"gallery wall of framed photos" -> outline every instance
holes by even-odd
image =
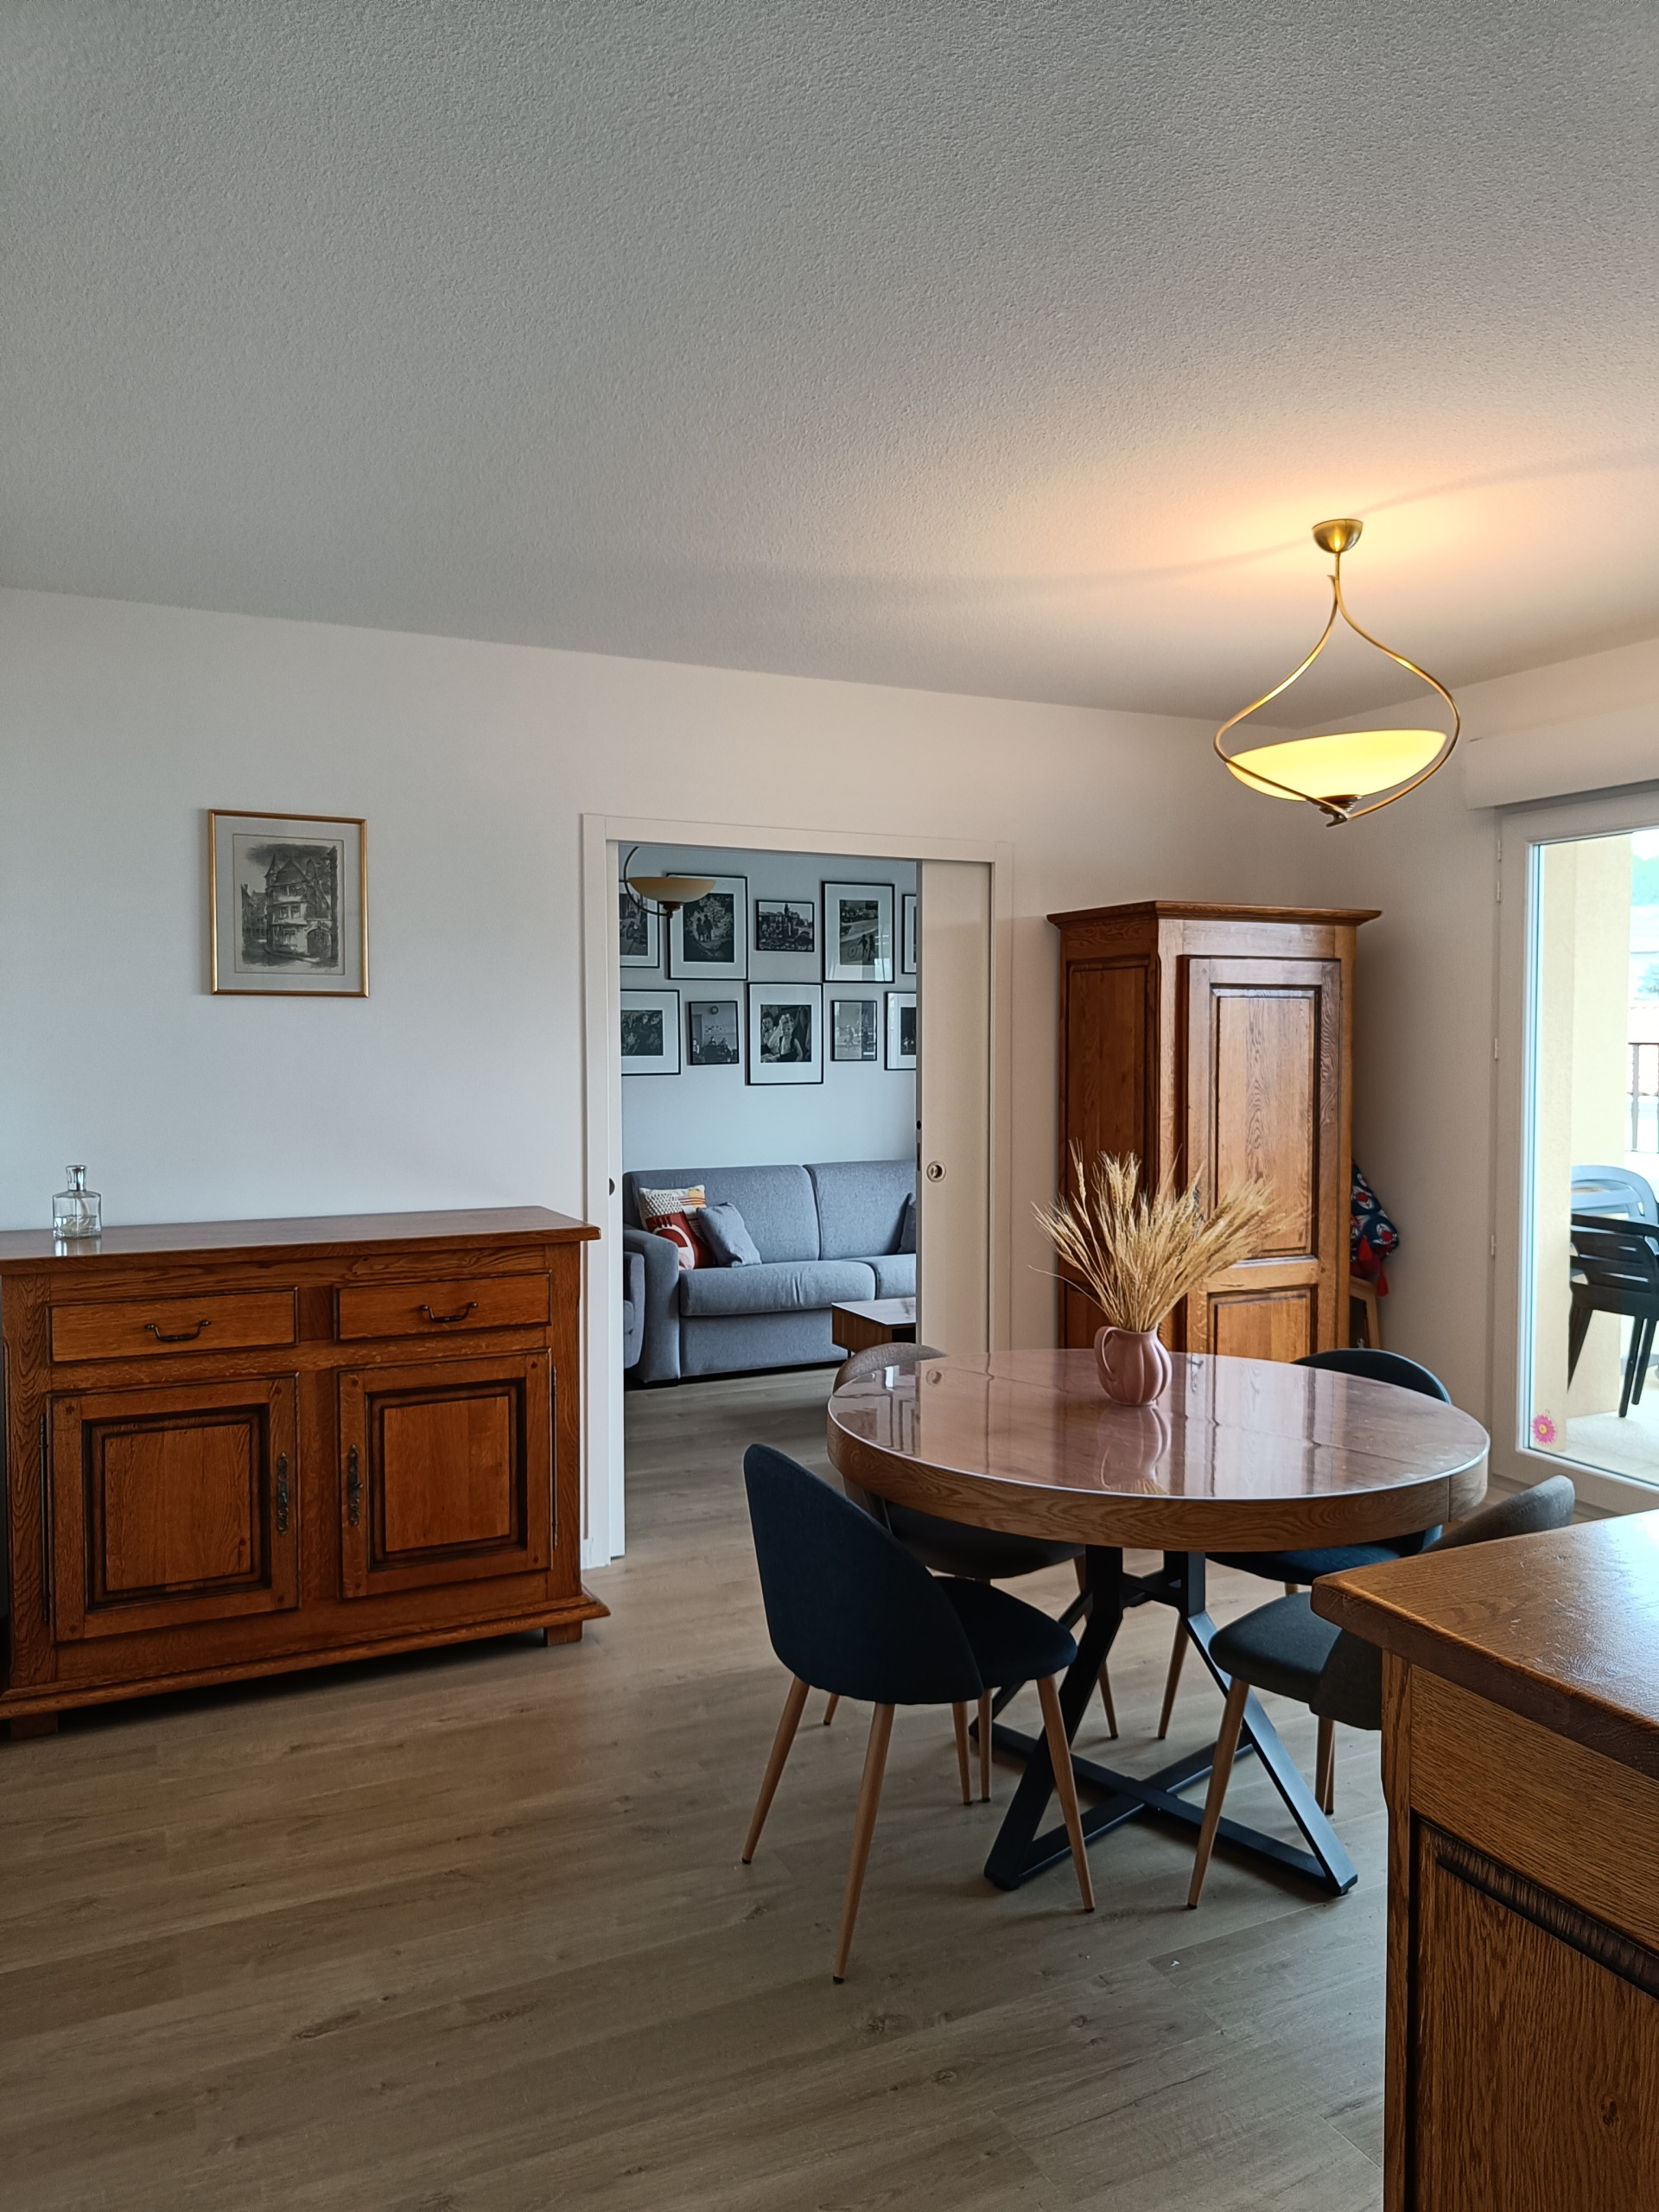
[[[633,872],[713,877],[715,890],[666,923],[645,915],[625,896],[619,902],[625,1166],[648,1166],[671,1158],[731,1164],[908,1156],[915,1144],[916,868],[913,863],[810,855],[653,846],[632,856]]]

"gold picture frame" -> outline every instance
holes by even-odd
[[[213,809],[207,816],[210,992],[221,995],[367,997],[369,987],[365,818]]]

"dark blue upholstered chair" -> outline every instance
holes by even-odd
[[[873,1703],[874,1711],[857,1808],[834,1978],[844,1977],[880,1795],[895,1707],[947,1703],[956,1708],[960,1741],[969,1701],[1007,1682],[1037,1681],[1054,1777],[1085,1910],[1093,1910],[1092,1890],[1056,1680],[1077,1655],[1071,1634],[1045,1613],[980,1580],[933,1579],[883,1528],[804,1467],[769,1446],[753,1446],[745,1455],[745,1479],[770,1640],[792,1678],[741,1858],[751,1862],[811,1686]]]
[[[1211,1658],[1231,1679],[1216,1752],[1188,1897],[1189,1908],[1198,1905],[1212,1849],[1251,1688],[1263,1688],[1306,1703],[1319,1719],[1315,1794],[1327,1815],[1334,1806],[1335,1723],[1375,1732],[1382,1727],[1382,1654],[1380,1649],[1314,1615],[1308,1592],[1279,1597],[1222,1629],[1212,1640]],[[1576,1496],[1570,1479],[1558,1475],[1513,1497],[1489,1504],[1438,1535],[1426,1549],[1439,1550],[1564,1528],[1571,1522]]]
[[[991,1582],[1010,1580],[1069,1562],[1076,1563],[1079,1595],[1061,1616],[1062,1624],[1069,1629],[1084,1612],[1083,1548],[1077,1545],[982,1529],[874,1497],[842,1478],[842,1486],[850,1498],[888,1529],[912,1555],[935,1573]],[[923,1344],[897,1344],[868,1347],[850,1356],[837,1373],[836,1389],[887,1368],[909,1366],[946,1356]],[[979,1741],[982,1800],[990,1798],[990,1704],[988,1696],[980,1713]],[[1118,1733],[1108,1669],[1103,1667],[1098,1681],[1110,1736]],[[964,1800],[968,1794],[966,1735],[958,1738]],[[826,1726],[833,1719],[836,1700],[832,1698],[823,1719]]]
[[[1327,1574],[1418,1554],[1439,1533],[1433,1528],[1382,1541],[1304,1550],[1209,1555],[1218,1564],[1282,1583],[1287,1592]],[[1343,1347],[1304,1357],[1295,1363],[1384,1382],[1449,1403],[1451,1395],[1435,1375],[1418,1363],[1381,1349]],[[1188,1641],[1182,1626],[1178,1623],[1158,1731],[1160,1738],[1166,1734]]]

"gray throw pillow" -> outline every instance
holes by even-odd
[[[916,1205],[914,1195],[906,1196],[900,1218],[896,1251],[900,1254],[914,1254],[917,1249]]]
[[[761,1264],[761,1256],[735,1204],[726,1202],[717,1205],[705,1205],[697,1212],[696,1230],[712,1254],[717,1265],[730,1267]]]

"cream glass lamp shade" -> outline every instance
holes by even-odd
[[[1228,757],[1227,764],[1235,776],[1252,788],[1274,798],[1344,803],[1393,788],[1421,772],[1446,745],[1445,733],[1435,729],[1389,729],[1310,736],[1243,751]]]
[[[627,887],[641,899],[675,909],[703,898],[715,888],[715,879],[673,875],[656,876],[637,875],[626,878]]]

